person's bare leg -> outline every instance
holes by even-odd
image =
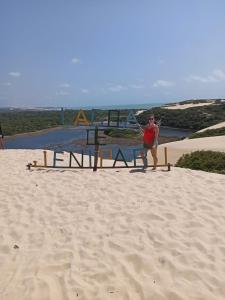
[[[157,148],[152,148],[151,150],[151,154],[153,158],[153,162],[154,166],[153,166],[152,170],[155,170],[157,166],[158,161],[157,154]]]
[[[144,148],[143,155],[143,167],[144,169],[147,168],[148,163],[147,159],[147,155],[148,149]]]
[[[4,149],[3,139],[1,137],[0,140],[0,149]]]

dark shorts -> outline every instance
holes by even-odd
[[[150,144],[146,144],[144,143],[143,145],[144,149],[151,149],[155,146],[156,148],[158,146],[158,142],[156,142],[156,146],[154,143]]]
[[[153,145],[154,144],[143,144],[144,149],[152,149]]]

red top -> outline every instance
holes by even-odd
[[[155,126],[150,126],[152,127],[145,127],[144,130],[144,134],[143,139],[145,144],[152,144],[154,142],[155,136]]]

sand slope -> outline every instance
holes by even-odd
[[[214,137],[208,137],[192,139],[187,139],[180,141],[173,142],[160,145],[158,150],[159,154],[160,162],[163,161],[163,157],[164,153],[163,150],[166,146],[168,150],[168,154],[169,162],[173,164],[179,159],[179,157],[186,153],[189,153],[193,151],[202,150],[208,150],[225,152],[225,136],[216,136]]]
[[[225,127],[225,121],[223,122],[221,122],[212,126],[199,130],[198,132],[202,132],[207,130],[210,129],[216,129],[220,128]]]
[[[168,106],[163,106],[163,108],[168,109],[174,110],[177,109],[183,109],[181,110],[185,109],[197,107],[205,106],[214,104],[214,101],[211,102],[197,103],[181,104],[177,103],[176,105]]]
[[[225,176],[175,168],[170,173],[161,171],[153,172],[149,170],[145,173],[128,170],[102,170],[95,173],[88,170],[40,170],[26,171],[25,164],[29,161],[43,157],[40,151],[6,150],[0,152],[0,287],[0,300],[67,300],[78,299],[103,300],[108,299],[153,300],[223,300],[225,295]],[[20,248],[14,249],[15,244]]]

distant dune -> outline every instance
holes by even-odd
[[[225,127],[225,122],[221,122],[217,124],[203,129],[198,131],[198,132],[202,132],[207,130],[210,129],[215,129]]]
[[[214,104],[214,101],[210,102],[200,103],[193,103],[195,102],[188,104],[181,104],[177,103],[176,105],[168,106],[163,106],[163,108],[174,110],[175,109],[185,109],[190,108],[203,106],[210,105]]]
[[[160,145],[159,148],[159,155],[162,160],[163,158],[163,148],[166,147],[168,148],[168,155],[170,162],[174,164],[183,154],[189,153],[193,151],[200,150],[208,150],[225,152],[225,136],[215,136],[211,137],[208,137],[192,139],[186,139],[181,141],[177,141]]]

